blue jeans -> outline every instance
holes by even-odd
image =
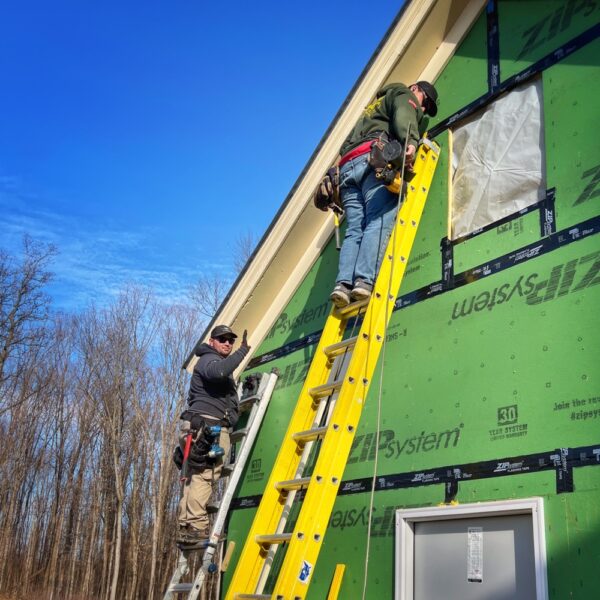
[[[373,284],[381,262],[393,224],[398,200],[398,196],[389,191],[375,176],[375,172],[368,164],[368,153],[346,162],[340,169],[340,193],[346,217],[346,232],[340,253],[338,274],[335,283],[344,283],[351,286],[358,278]]]

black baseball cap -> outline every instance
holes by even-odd
[[[212,330],[210,335],[212,339],[225,336],[233,338],[237,338],[237,336],[229,326],[225,325],[216,325]]]
[[[438,95],[437,91],[434,86],[430,83],[426,81],[419,81],[415,84],[425,93],[426,97],[424,103],[424,112],[432,117],[436,116],[438,108],[437,106],[438,100]]]

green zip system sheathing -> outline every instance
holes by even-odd
[[[600,43],[596,34],[576,50],[529,75],[542,81],[546,185],[551,217],[544,230],[542,205],[453,245],[452,279],[444,284],[441,242],[447,235],[448,152],[443,151],[394,314],[388,329],[385,361],[379,364],[374,381],[384,376],[379,446],[378,487],[374,497],[367,597],[374,599],[394,597],[394,511],[399,508],[434,506],[451,498],[461,503],[541,496],[544,500],[549,594],[551,599],[576,598],[587,600],[598,595],[594,575],[600,567],[597,549],[600,536],[600,456],[581,449],[600,448],[600,146],[597,132]],[[262,493],[329,309],[327,298],[335,277],[338,256],[331,241],[256,352],[249,372],[277,367],[281,374],[230,518],[229,538],[241,545],[253,519],[258,496]],[[371,387],[341,488],[307,597],[325,598],[337,562],[348,565],[339,597],[358,598],[363,582],[370,484],[375,456],[378,386]],[[497,3],[499,84],[564,46],[599,22],[600,2],[506,1]],[[439,118],[430,125],[434,127],[493,88],[489,75],[488,13],[482,13],[436,82],[441,97]],[[449,483],[435,478],[448,467],[488,475]],[[447,149],[448,134],[444,125],[435,140]],[[565,455],[573,468],[560,470]],[[580,449],[566,455],[560,449]]]

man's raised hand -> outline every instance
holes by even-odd
[[[248,349],[250,348],[247,341],[247,330],[245,329],[242,334],[241,347],[244,347]]]

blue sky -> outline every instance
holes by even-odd
[[[216,3],[203,0],[138,1],[22,0],[4,2],[0,24],[0,70],[3,91],[0,95],[0,247],[16,253],[23,233],[57,245],[60,253],[52,266],[56,277],[51,289],[56,308],[79,311],[92,299],[102,303],[129,281],[152,286],[163,299],[176,302],[186,296],[188,287],[204,273],[233,277],[233,248],[237,237],[251,233],[260,238],[398,11],[402,0],[378,2],[373,10],[361,1],[241,2]]]

